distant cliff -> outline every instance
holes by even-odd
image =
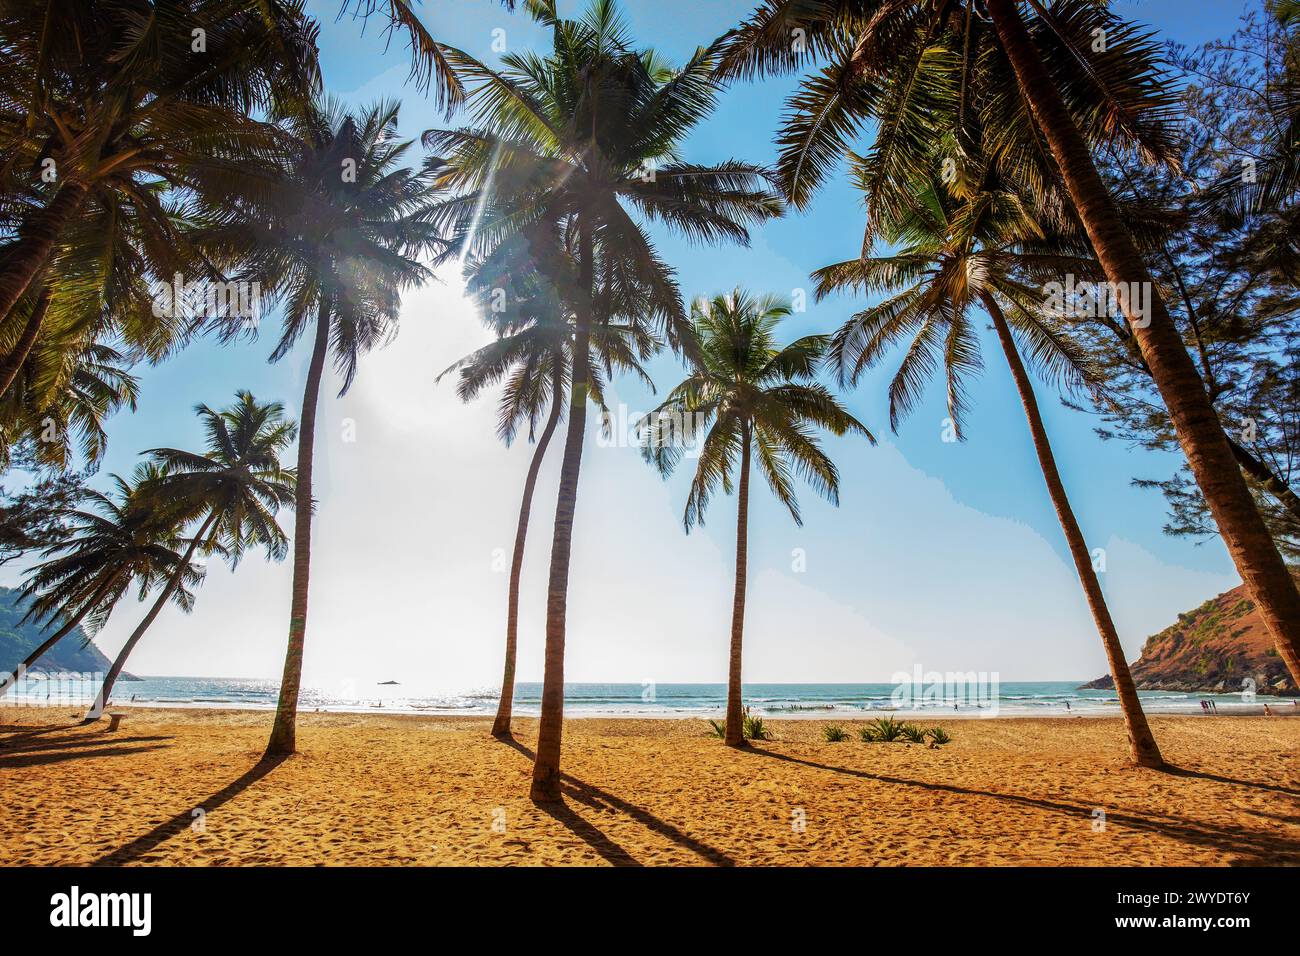
[[[19,624],[28,605],[16,589],[0,587],[0,673],[14,671],[28,655],[49,636],[49,632],[30,621]],[[64,637],[39,660],[32,671],[94,673],[105,673],[112,664],[94,644],[88,643],[84,631],[78,626]],[[124,673],[122,679],[135,679]]]
[[[1297,695],[1297,690],[1243,584],[1208,601],[1197,608],[1181,615],[1176,623],[1147,639],[1138,661],[1132,665],[1133,677],[1139,689],[1201,692],[1240,692],[1246,679],[1254,679],[1256,692],[1283,695]],[[1109,689],[1114,684],[1108,675],[1083,685],[1088,688]]]

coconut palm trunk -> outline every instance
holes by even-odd
[[[0,397],[5,396],[31,352],[37,340],[47,312],[51,296],[51,288],[47,285],[41,292],[33,307],[18,341],[10,352],[0,363]]]
[[[316,416],[320,387],[329,344],[330,314],[328,299],[322,297],[317,320],[316,333],[306,381],[299,427],[292,586],[289,637],[275,720],[266,751],[268,757],[294,754],[296,747],[296,717],[300,687],[308,605],[311,535],[311,524],[313,513],[312,473]]]
[[[579,264],[582,301],[576,310],[569,414],[555,516],[547,599],[544,675],[538,738],[530,796],[534,801],[551,802],[561,800],[560,778],[564,691],[564,654],[566,630],[567,595],[573,527],[584,437],[587,401],[589,386],[587,360],[593,315],[592,298],[594,267],[591,225],[583,215],[579,225]]]
[[[1148,304],[1147,315],[1139,315],[1132,293],[1121,300],[1143,357],[1162,396],[1186,458],[1234,562],[1294,680],[1300,686],[1300,593],[1261,517],[1190,356],[1094,164],[1088,148],[1051,79],[1018,12],[1017,0],[986,0],[987,10],[1034,116],[1064,177],[1065,184],[1108,280],[1119,289],[1141,290]]]
[[[0,699],[13,687],[40,658],[51,649],[64,637],[79,625],[84,618],[116,581],[119,574],[111,574],[95,588],[88,599],[84,601],[78,611],[63,624],[53,635],[32,651],[14,672],[0,675]]]
[[[557,372],[552,395],[552,408],[534,451],[525,483],[518,521],[509,584],[507,627],[503,681],[498,708],[491,734],[499,738],[511,737],[513,691],[515,682],[520,581],[532,501],[539,472],[547,449],[558,424],[563,402],[563,376]]]
[[[108,702],[113,688],[130,654],[179,586],[195,552],[217,518],[217,514],[214,510],[207,517],[191,541],[180,562],[160,595],[119,652],[106,676],[95,700],[85,718],[86,722],[93,722],[101,717]]]
[[[1026,414],[1036,454],[1096,626],[1101,637],[1125,722],[1133,761],[1142,767],[1162,767],[1163,760],[1142,708],[1115,626],[1091,560],[1091,556],[1062,482],[1031,383],[1001,309],[989,293],[983,292],[980,298],[992,320]]]
[[[734,747],[744,746],[742,692],[742,646],[747,578],[747,529],[751,447],[752,436],[750,425],[745,425],[742,457],[738,488],[738,503],[735,582],[730,647],[728,687],[724,743]]]
[[[46,207],[35,214],[19,231],[17,238],[0,270],[0,322],[6,318],[40,271],[49,261],[55,245],[69,223],[81,209],[88,191],[83,184],[73,181],[64,184]]]

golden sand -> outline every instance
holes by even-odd
[[[909,744],[823,743],[820,721],[773,721],[776,738],[746,752],[727,749],[694,720],[581,719],[565,725],[566,801],[545,809],[527,799],[536,721],[518,720],[515,745],[493,741],[486,719],[306,714],[300,719],[299,755],[273,765],[258,762],[272,716],[265,712],[133,710],[118,730],[76,726],[69,709],[0,708],[0,839],[4,862],[23,864],[594,864],[652,865],[769,864],[1189,865],[1300,864],[1300,718],[1154,717],[1151,722],[1174,772],[1135,769],[1126,763],[1122,723],[1114,718],[955,720],[944,722],[954,741],[940,750]]]

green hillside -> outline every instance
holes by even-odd
[[[31,621],[19,624],[28,604],[16,589],[0,587],[0,672],[12,672],[49,634]],[[33,670],[100,673],[106,672],[112,664],[95,645],[87,643],[87,637],[78,626],[41,658]]]

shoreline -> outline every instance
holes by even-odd
[[[1111,712],[1100,712],[1096,709],[1045,709],[1041,712],[995,711],[945,711],[938,708],[838,710],[783,712],[763,712],[759,714],[765,722],[805,722],[819,721],[864,725],[882,717],[924,724],[951,721],[1056,721],[1065,719],[1122,720],[1117,703]],[[472,721],[492,721],[495,710],[467,712],[461,710],[387,707],[343,707],[299,708],[299,715],[377,717]],[[106,710],[187,714],[275,714],[275,704],[240,703],[224,706],[202,701],[191,702],[111,701]],[[1222,704],[1217,712],[1144,708],[1149,717],[1181,718],[1240,717],[1300,717],[1300,703],[1292,704],[1290,698],[1277,698],[1280,703]],[[706,721],[725,718],[724,710],[692,711],[565,710],[564,721]],[[0,711],[37,714],[54,714],[67,710],[87,710],[92,699],[36,703],[22,702],[0,698]],[[535,721],[539,716],[538,711],[515,707],[513,719]]]
[[[946,719],[983,720],[1014,717],[1047,719],[1120,715],[1119,701],[1113,692],[1087,690],[1071,681],[1030,682],[1019,681],[966,694],[945,687],[943,694],[917,691],[899,696],[896,684],[746,684],[744,701],[754,716],[767,720],[828,721],[870,720],[885,717],[917,722]],[[659,683],[659,694],[646,695],[642,684],[577,682],[566,686],[565,717],[575,719],[722,720],[725,715],[725,685]],[[498,695],[487,688],[450,690],[416,684],[405,686],[383,682],[373,687],[353,687],[345,693],[329,685],[305,687],[299,701],[299,713],[404,714],[414,716],[495,717]],[[110,707],[123,708],[147,707],[262,712],[276,709],[279,688],[274,680],[222,678],[148,677],[119,686]],[[1266,705],[1275,716],[1300,712],[1300,698],[1262,694],[1156,691],[1139,692],[1145,713],[1195,716],[1262,715]],[[38,707],[89,707],[99,685],[92,674],[66,679],[30,679],[15,686],[0,703]],[[515,687],[514,714],[535,717],[540,713],[540,685],[523,682]]]

